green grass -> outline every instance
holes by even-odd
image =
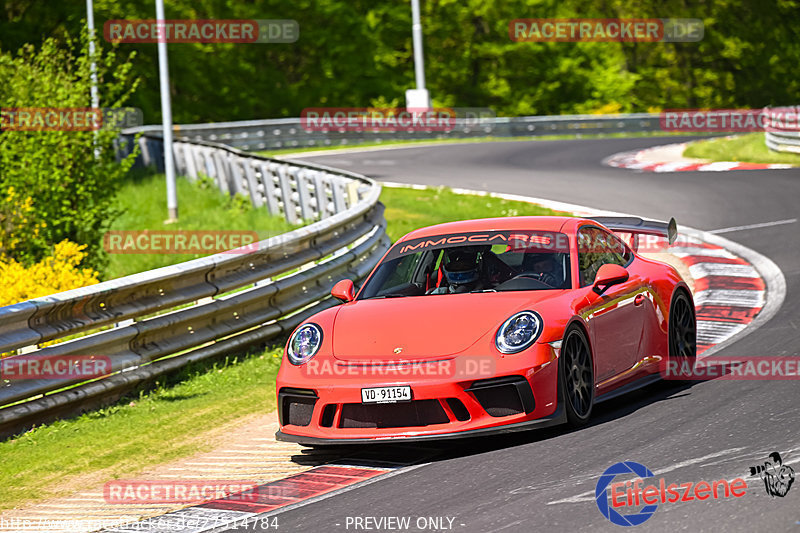
[[[659,131],[651,132],[610,133],[600,134],[567,134],[518,137],[497,137],[493,136],[474,138],[435,139],[421,140],[398,140],[390,138],[383,142],[370,142],[309,147],[301,147],[265,150],[255,152],[256,154],[268,157],[282,156],[288,154],[316,152],[345,149],[378,148],[388,148],[398,146],[406,146],[436,144],[455,144],[493,142],[542,141],[577,139],[608,138],[667,137],[685,135],[685,132],[670,132]]]
[[[232,230],[255,231],[261,240],[294,229],[282,216],[270,216],[266,210],[254,208],[247,199],[241,196],[231,197],[221,194],[209,178],[194,182],[181,178],[177,179],[179,218],[175,223],[164,223],[167,216],[165,178],[163,174],[155,175],[138,175],[123,185],[117,197],[122,213],[113,223],[110,229],[115,231],[166,230]],[[109,261],[104,273],[104,279],[110,279],[203,257],[202,254],[163,254],[109,253]]]
[[[99,484],[109,479],[130,476],[153,465],[193,455],[209,448],[211,439],[222,431],[252,415],[274,411],[275,379],[283,347],[276,344],[259,355],[212,367],[196,367],[194,371],[185,371],[154,390],[119,402],[113,406],[75,418],[38,427],[12,440],[0,442],[0,474],[5,488],[0,499],[0,510],[66,494],[75,489]],[[455,194],[447,189],[418,190],[402,188],[383,188],[381,199],[387,206],[388,233],[394,240],[411,230],[424,226],[462,219],[501,216],[553,214],[548,210],[524,203],[488,197]],[[144,183],[140,198],[154,198],[148,188],[163,190],[159,183],[149,180]],[[158,221],[158,214],[150,214],[149,221]]]
[[[767,148],[764,141],[764,133],[752,133],[739,136],[713,139],[694,142],[689,144],[684,152],[684,156],[711,160],[712,161],[726,161],[771,164],[789,164],[800,165],[800,154],[794,154],[774,152]]]
[[[469,219],[508,216],[541,215],[557,214],[554,211],[524,202],[512,201],[485,196],[457,194],[446,188],[437,188],[422,190],[407,188],[395,188],[383,187],[381,196],[381,200],[386,206],[385,216],[387,220],[387,233],[394,242],[407,233],[415,229],[441,223]]]
[[[70,489],[85,488],[83,481],[98,483],[125,476],[152,465],[191,455],[211,448],[208,438],[214,430],[251,414],[271,412],[275,407],[274,383],[282,347],[273,347],[260,355],[190,373],[176,384],[157,388],[150,392],[74,419],[60,421],[37,428],[11,440],[0,442],[0,476],[4,481],[0,509],[8,509],[18,505],[66,494]]]

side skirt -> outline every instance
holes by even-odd
[[[656,373],[642,378],[619,388],[615,389],[595,398],[595,404],[612,399],[652,384],[659,381],[662,379],[660,374]]]

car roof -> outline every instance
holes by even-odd
[[[561,232],[569,222],[573,222],[573,226],[584,219],[574,217],[562,216],[519,216],[517,217],[505,217],[478,219],[459,221],[440,224],[414,230],[403,237],[398,242],[417,238],[448,234],[481,231],[492,231],[515,230]]]

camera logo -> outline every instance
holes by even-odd
[[[653,472],[643,465],[632,461],[618,462],[605,470],[598,481],[596,488],[596,503],[601,513],[614,524],[622,526],[634,526],[645,522],[653,515],[658,508],[658,504],[646,505],[636,513],[623,515],[614,509],[614,505],[609,506],[610,495],[609,486],[618,475],[633,474],[641,479],[649,478],[654,476]]]
[[[784,465],[780,453],[774,452],[769,455],[767,460],[761,465],[750,467],[750,476],[760,476],[765,485],[766,492],[772,497],[784,497],[788,493],[795,478],[794,470],[789,465]]]

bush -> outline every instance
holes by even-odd
[[[72,242],[65,240],[54,246],[52,255],[46,257],[39,262],[27,267],[13,259],[0,256],[0,306],[10,305],[18,302],[63,291],[98,283],[98,273],[88,268],[79,268],[80,264],[87,254],[83,251],[86,245],[78,245]]]
[[[121,181],[133,162],[135,153],[117,163],[114,145],[119,132],[105,127],[97,131],[22,131],[7,129],[0,131],[0,198],[9,199],[0,210],[4,260],[12,260],[28,266],[43,260],[52,250],[52,246],[65,240],[84,245],[87,264],[96,269],[101,268],[105,260],[102,249],[102,236],[115,216],[114,197]],[[38,50],[27,44],[15,54],[0,51],[0,108],[6,108],[5,120],[9,117],[8,108],[90,108],[91,73],[88,52],[88,38],[84,35],[79,42],[69,41],[61,47],[54,39],[47,39]],[[130,59],[119,63],[113,52],[104,53],[98,43],[96,55],[98,86],[101,108],[115,108],[123,105],[138,84],[132,79]]]

